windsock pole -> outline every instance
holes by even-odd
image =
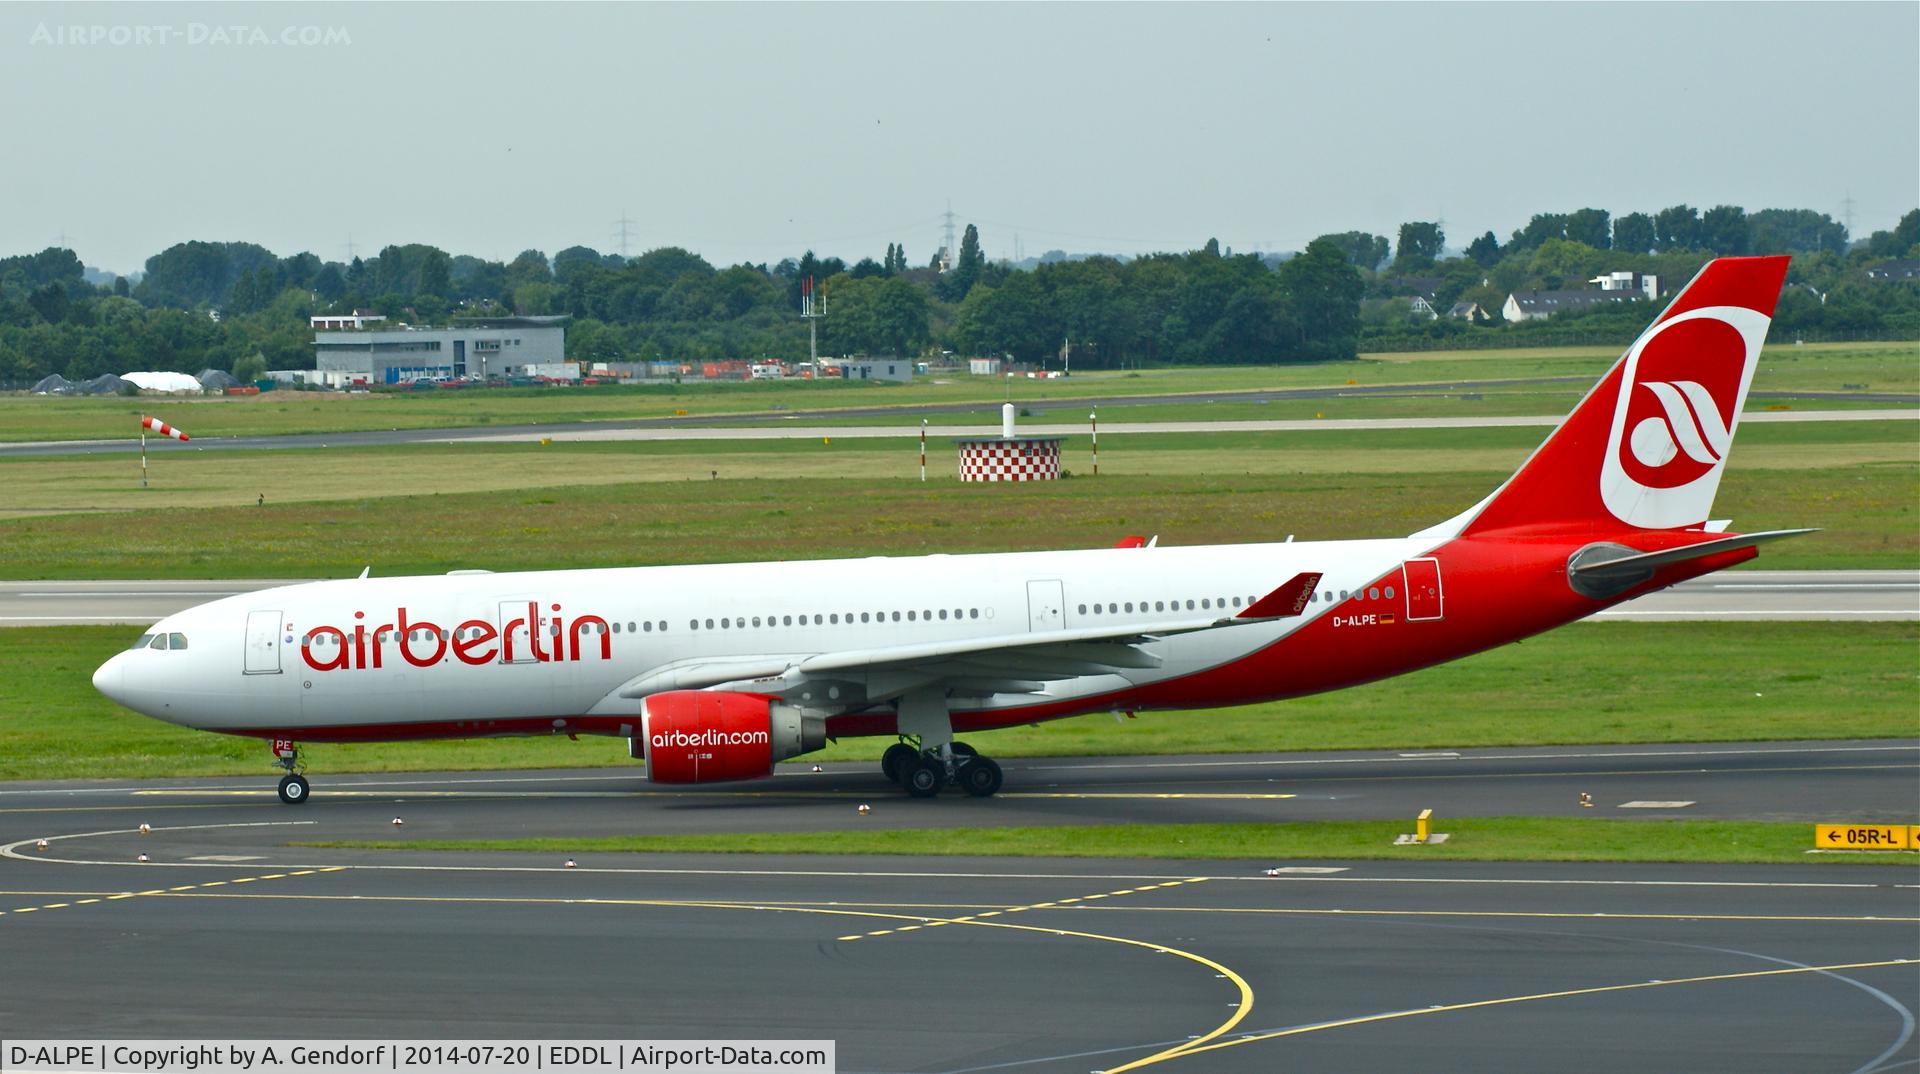
[[[1094,477],[1098,475],[1097,419],[1097,408],[1090,414],[1092,449],[1092,471]]]
[[[187,442],[191,438],[182,431],[169,425],[159,419],[142,414],[140,426],[141,448],[141,483],[144,489],[147,485],[146,433],[149,429],[182,442]]]

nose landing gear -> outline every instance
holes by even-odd
[[[275,764],[285,770],[286,774],[278,783],[278,797],[284,804],[293,805],[303,804],[307,801],[309,790],[308,780],[296,770],[305,766],[300,765],[298,748],[291,740],[277,739],[271,744],[275,755]]]

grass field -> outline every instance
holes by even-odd
[[[1104,546],[1126,533],[1157,534],[1168,544],[1359,537],[1407,533],[1449,517],[1480,499],[1528,455],[1543,432],[1526,428],[1121,436],[1103,440],[1100,478],[1085,477],[1085,456],[1069,444],[1071,480],[1018,486],[962,485],[952,479],[950,448],[936,442],[932,482],[918,482],[915,441],[866,439],[465,445],[269,452],[185,452],[155,460],[149,490],[137,487],[137,467],[127,456],[0,460],[0,578],[325,577],[357,573],[370,563],[379,574],[432,573],[463,567],[518,569]],[[1719,495],[1715,512],[1745,530],[1815,525],[1823,531],[1766,549],[1765,567],[1920,567],[1920,445],[1912,422],[1841,422],[1747,426]]]
[[[1316,697],[1202,713],[1146,713],[1122,723],[1100,714],[995,732],[974,739],[985,751],[1001,757],[1463,747],[1510,745],[1903,737],[1920,734],[1920,623],[1587,623],[1400,678]],[[122,710],[91,689],[91,671],[139,632],[136,627],[62,627],[0,630],[0,780],[253,774],[270,783],[269,753],[262,742],[186,730]],[[338,772],[632,765],[623,740],[554,737],[424,743],[313,745],[303,751],[318,785]],[[844,740],[805,760],[877,759],[885,739]]]
[[[196,437],[247,436],[363,429],[426,428],[665,417],[684,409],[694,416],[768,412],[776,407],[809,409],[967,402],[997,403],[1007,397],[1004,379],[958,376],[903,385],[797,381],[713,384],[605,386],[591,388],[445,391],[363,394],[272,392],[252,397],[167,399],[0,397],[0,442],[131,437],[139,414],[153,410]],[[1591,382],[1619,355],[1615,348],[1554,348],[1550,349],[1372,355],[1350,362],[1264,367],[1220,367],[1089,373],[1058,381],[1014,381],[1014,401],[1045,409],[1048,400],[1162,393],[1188,394],[1295,387],[1429,383],[1474,379],[1574,376]],[[1920,394],[1920,349],[1909,343],[1769,345],[1752,386],[1759,391],[1871,391]]]
[[[1238,860],[1552,861],[1920,864],[1916,853],[1811,854],[1813,826],[1805,823],[1689,820],[1612,820],[1536,817],[1444,817],[1438,827],[1451,837],[1439,845],[1395,846],[1392,838],[1410,828],[1407,820],[1020,827],[599,837],[574,839],[359,841],[299,842],[296,846],[373,849],[504,851],[574,853],[741,853]]]

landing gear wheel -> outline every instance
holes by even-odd
[[[951,750],[955,757],[962,758],[970,758],[978,756],[977,750],[969,744],[955,741],[950,744]]]
[[[999,765],[989,758],[977,755],[961,767],[957,780],[968,795],[981,798],[992,796],[1002,787],[1003,774]]]
[[[303,804],[307,801],[309,789],[308,781],[301,775],[291,774],[283,777],[278,786],[278,796],[283,803],[292,805]]]
[[[918,751],[905,743],[897,743],[885,749],[881,761],[882,771],[888,780],[897,784],[902,782],[909,765],[919,757]]]
[[[911,766],[904,770],[902,784],[910,796],[918,798],[931,798],[938,794],[946,782],[945,765],[936,758],[916,756]]]

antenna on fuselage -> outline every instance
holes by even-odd
[[[368,578],[370,574],[370,565],[366,566],[358,577],[359,580],[364,580]]]

